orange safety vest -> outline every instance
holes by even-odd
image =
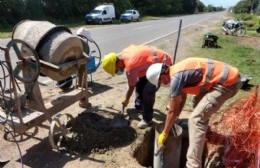
[[[194,70],[198,69],[202,70],[203,76],[203,78],[201,82],[195,86],[191,87],[186,87],[182,89],[183,92],[187,94],[192,94],[197,95],[204,92],[209,90],[212,86],[216,84],[220,84],[223,86],[230,86],[236,83],[238,79],[239,76],[238,69],[227,64],[219,61],[211,60],[213,59],[201,58],[188,58],[170,67],[170,75],[171,77],[177,73],[182,71],[189,70]]]
[[[146,75],[146,72],[148,68],[147,65],[149,65],[159,62],[157,63],[162,63],[164,60],[166,54],[167,64],[167,65],[171,65],[171,60],[168,54],[157,48],[151,46],[143,45],[130,45],[130,46],[126,48],[123,50],[121,55],[124,63],[126,72],[134,68],[145,66],[147,67],[145,71],[142,71],[138,73],[138,77],[142,77]]]

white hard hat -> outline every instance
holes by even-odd
[[[89,40],[89,41],[93,43],[95,41],[91,38],[90,33],[86,28],[82,27],[77,30],[77,35],[83,36]]]
[[[146,77],[148,81],[152,84],[156,86],[157,89],[158,87],[159,79],[162,67],[163,64],[161,63],[154,63],[156,64],[152,64],[148,69],[146,73]]]

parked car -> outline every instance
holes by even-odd
[[[127,10],[123,13],[121,14],[120,19],[122,22],[133,21],[139,21],[140,19],[140,15],[138,11],[136,10],[130,9],[132,10]]]
[[[86,24],[91,23],[103,24],[104,23],[113,23],[113,22],[115,19],[115,9],[113,4],[102,4],[104,5],[100,5],[94,8],[94,10],[90,12],[91,13],[85,15],[85,18]]]

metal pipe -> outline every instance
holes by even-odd
[[[182,131],[183,133],[182,127],[176,124],[174,124],[174,127],[176,132],[172,131],[169,135],[164,145],[165,146],[160,147],[157,145],[157,141],[160,133],[162,132],[164,127],[164,123],[161,123],[156,126],[155,131],[154,151],[154,155],[153,166],[155,168],[179,168],[180,166],[181,151],[182,141]]]
[[[175,49],[172,61],[172,65],[174,65],[175,64],[177,52],[179,41],[181,30],[182,24],[182,20],[181,18],[179,25],[179,27],[177,39]],[[167,106],[169,102],[170,98],[170,96],[167,97],[166,106],[166,110],[167,108]]]
[[[178,35],[176,43],[175,50],[172,62],[173,66],[175,64],[177,52],[179,41],[181,30],[182,24],[182,20],[181,18],[179,25]]]

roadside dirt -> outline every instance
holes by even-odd
[[[25,135],[16,137],[21,153],[20,155],[18,148],[11,135],[4,133],[4,128],[0,125],[0,160],[11,160],[4,168],[23,167],[38,167],[36,168],[59,167],[71,168],[78,167],[86,167],[97,168],[101,167],[112,168],[119,167],[136,168],[152,166],[152,148],[148,148],[153,145],[154,128],[142,130],[137,128],[137,124],[141,119],[141,115],[134,110],[134,94],[123,117],[118,114],[121,112],[121,102],[124,98],[125,91],[127,87],[127,82],[124,75],[113,78],[109,76],[101,68],[93,74],[93,83],[90,84],[90,88],[93,93],[89,100],[93,107],[86,109],[79,107],[77,103],[67,108],[61,113],[70,113],[75,117],[76,125],[71,139],[62,145],[67,149],[60,152],[52,151],[48,139],[49,122],[45,122],[41,125],[28,131]],[[215,29],[213,25],[219,26],[222,20],[210,20],[183,30],[180,39],[177,55],[176,62],[193,55],[188,50],[189,47],[193,46],[198,39],[202,39],[203,35]],[[162,88],[157,94],[154,118],[154,124],[164,122],[167,102],[167,88]],[[177,35],[174,34],[151,43],[151,44],[164,50],[173,55],[174,53]],[[55,87],[55,83],[51,82],[47,86],[43,86],[43,93],[45,101],[49,101],[54,95],[65,94]],[[180,118],[187,118],[189,115],[189,105],[186,106]],[[117,127],[117,121],[122,121],[119,123],[127,125],[123,127]]]

